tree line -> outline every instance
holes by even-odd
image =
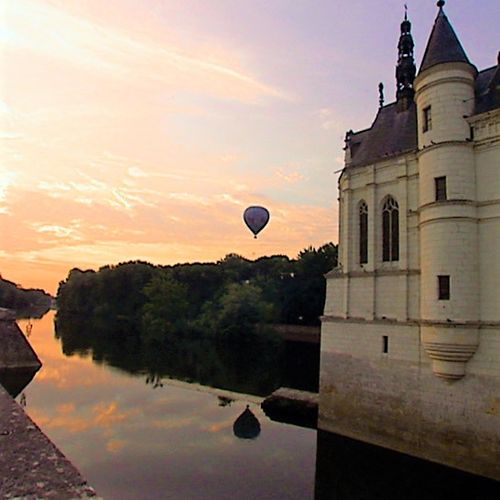
[[[37,317],[46,313],[52,305],[52,297],[42,289],[24,289],[15,283],[4,279],[0,276],[0,307],[15,310],[18,316],[26,316]]]
[[[59,285],[57,296],[59,334],[63,334],[62,323],[83,317],[104,334],[123,342],[131,335],[148,344],[162,343],[168,336],[188,335],[242,340],[264,330],[264,326],[275,323],[288,324],[317,325],[323,310],[325,291],[324,274],[336,265],[338,247],[331,242],[317,248],[310,247],[301,251],[295,260],[283,255],[263,257],[252,261],[236,254],[229,254],[216,263],[194,263],[169,266],[156,266],[146,262],[136,261],[101,267],[98,271],[73,269]]]

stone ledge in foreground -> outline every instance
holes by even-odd
[[[96,493],[87,483],[78,471],[28,416],[24,411],[8,394],[0,385],[0,498],[47,499],[55,498],[60,499],[96,497]]]

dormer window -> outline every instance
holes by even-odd
[[[427,106],[427,107],[423,109],[423,131],[424,133],[432,129],[432,121],[431,106]]]

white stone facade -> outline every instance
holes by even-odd
[[[500,108],[496,107],[480,113],[475,111],[478,70],[469,62],[451,61],[437,64],[420,72],[415,81],[416,127],[416,146],[408,151],[356,165],[347,147],[346,166],[339,180],[339,266],[327,275],[327,289],[321,336],[320,428],[451,465],[500,480]],[[399,259],[385,262],[382,255],[382,206],[389,195],[396,201],[399,209]],[[363,201],[368,207],[368,257],[366,263],[360,263],[360,205]],[[445,177],[445,199],[437,199],[437,178]],[[449,297],[440,289],[441,277],[449,284]],[[432,114],[428,129],[424,131],[429,108]],[[499,68],[487,70],[498,78]]]

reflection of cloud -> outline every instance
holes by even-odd
[[[57,409],[58,413],[65,414],[74,413],[75,411],[75,404],[73,403],[64,403],[66,404],[61,404],[57,406]]]
[[[232,427],[234,422],[234,419],[230,420],[215,423],[210,425],[207,430],[211,433],[217,433],[224,430],[233,428]]]
[[[97,428],[103,431],[114,428],[113,426],[139,414],[140,410],[136,409],[125,411],[119,411],[117,402],[106,403],[101,402],[91,407],[91,414],[89,415],[86,407],[82,410],[77,410],[73,404],[65,404],[57,406],[55,415],[47,415],[40,413],[32,414],[32,418],[42,427],[52,429],[61,428],[69,430],[71,432],[79,432],[90,429]]]
[[[195,417],[186,418],[180,419],[172,419],[170,415],[168,420],[153,420],[151,423],[153,427],[160,429],[169,429],[182,428],[191,426],[196,419]]]
[[[125,420],[131,413],[137,413],[133,411],[125,412],[119,412],[118,405],[115,401],[108,404],[104,403],[100,403],[93,407],[93,412],[95,416],[93,421],[95,425],[104,427],[108,427],[116,423]]]
[[[125,445],[126,445],[126,441],[125,440],[115,439],[110,439],[106,444],[106,449],[111,453],[116,453],[121,450],[122,450]]]

